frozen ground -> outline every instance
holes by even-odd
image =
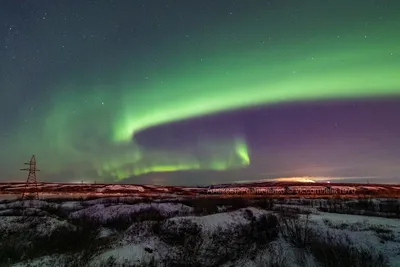
[[[390,219],[384,218],[353,215],[326,213],[312,214],[310,218],[313,227],[322,232],[330,231],[340,235],[347,235],[355,244],[376,250],[387,256],[392,266],[400,266],[400,221],[397,219]]]
[[[380,253],[386,257],[390,266],[400,266],[400,221],[396,219],[322,212],[316,207],[327,201],[322,200],[315,205],[302,205],[302,200],[292,200],[277,204],[266,210],[254,204],[250,207],[243,207],[243,203],[227,203],[223,205],[201,201],[181,203],[177,201],[141,203],[134,203],[141,200],[119,199],[71,200],[59,202],[45,201],[8,201],[0,204],[0,266],[29,267],[47,267],[72,266],[73,261],[84,261],[86,266],[175,266],[179,260],[185,259],[187,266],[243,266],[251,267],[266,266],[290,266],[297,267],[330,266],[320,260],[321,255],[309,252],[295,243],[304,239],[308,242],[314,241],[305,237],[308,230],[318,233],[318,238],[345,238],[346,243],[352,244],[360,250]],[[288,235],[281,226],[289,221],[294,226],[294,231]],[[300,237],[292,237],[298,226],[301,228]],[[32,250],[29,244],[40,247],[39,251],[27,252]],[[325,257],[338,257],[338,249]],[[387,200],[374,200],[372,205],[378,205]],[[297,214],[293,213],[293,207],[299,208]],[[375,265],[354,265],[366,267]],[[276,224],[272,217],[278,218]],[[10,255],[15,255],[10,259],[6,259]]]

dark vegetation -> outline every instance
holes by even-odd
[[[349,237],[345,235],[336,235],[329,231],[325,233],[317,231],[309,226],[308,216],[306,216],[305,220],[300,221],[298,217],[294,216],[283,216],[280,221],[280,231],[283,237],[293,246],[306,252],[312,255],[320,266],[329,267],[337,267],[341,266],[346,267],[374,267],[376,266],[385,267],[389,266],[388,260],[381,254],[374,251],[373,248],[364,248],[353,243]]]
[[[216,213],[222,210],[225,211],[231,211],[247,207],[251,205],[251,202],[247,199],[238,197],[236,198],[198,198],[183,200],[179,202],[185,205],[193,207],[194,211],[193,211],[195,215],[207,215]]]
[[[45,207],[26,216],[27,209],[13,207],[13,216],[20,216],[20,222],[29,223],[29,229],[22,232],[0,230],[0,266],[6,267],[16,262],[37,258],[46,255],[62,254],[67,256],[66,267],[86,266],[90,259],[111,245],[118,237],[114,235],[104,238],[98,238],[101,227],[113,228],[117,233],[134,236],[146,233],[150,236],[156,236],[175,251],[163,259],[162,266],[184,267],[189,266],[218,266],[244,258],[258,261],[259,267],[288,267],[289,264],[283,253],[274,250],[271,242],[277,239],[280,235],[300,252],[296,259],[300,264],[305,262],[306,255],[311,255],[321,267],[356,267],[389,266],[386,258],[373,250],[359,247],[346,236],[335,235],[331,232],[321,233],[310,227],[307,212],[299,207],[282,208],[278,203],[287,204],[286,200],[229,198],[223,199],[209,198],[178,201],[182,204],[193,207],[194,215],[206,215],[241,209],[247,222],[214,229],[209,231],[189,218],[182,217],[175,220],[166,220],[179,214],[162,215],[157,208],[148,208],[133,214],[117,216],[105,221],[89,217],[81,217],[77,219],[68,219],[69,212],[53,205]],[[388,201],[378,205],[369,200],[343,202],[341,204],[335,200],[306,200],[296,200],[304,206],[311,206],[321,210],[325,208],[345,211],[356,210],[391,213],[397,211],[398,201]],[[42,224],[46,224],[45,219],[49,217],[69,222],[46,235],[40,235],[35,229]],[[127,261],[122,263],[111,257],[101,262],[99,266],[127,266],[161,266],[155,259],[138,265]],[[395,240],[394,233],[389,229],[376,226],[367,227],[384,242]],[[352,230],[361,229],[359,225],[355,226],[346,224],[336,225],[328,220],[323,222],[331,228]],[[253,206],[275,212],[268,215],[256,216],[248,206]],[[135,204],[143,201],[135,199],[134,200],[113,198],[107,203],[112,204],[120,203]],[[269,254],[267,259],[256,259],[260,252]],[[151,256],[154,249],[149,247],[145,251]],[[82,206],[88,206],[82,199]],[[63,200],[55,200],[56,204]]]
[[[348,230],[355,232],[356,231],[369,231],[373,232],[380,240],[382,244],[383,243],[387,241],[396,241],[396,239],[395,235],[392,230],[380,225],[368,225],[362,222],[358,222],[350,224],[348,223],[335,224],[330,221],[331,220],[325,219],[324,221],[325,225],[326,225],[333,229]]]
[[[360,215],[373,216],[391,218],[400,218],[400,201],[397,199],[392,199],[382,200],[377,203],[370,198],[368,199],[364,199],[344,201],[339,199],[330,199],[323,203],[321,202],[319,203],[318,210],[325,212]]]
[[[167,218],[167,217],[162,215],[159,210],[152,208],[147,208],[149,209],[142,210],[136,213],[126,214],[128,215],[122,215],[106,221],[104,222],[95,221],[96,226],[100,226],[100,225],[108,228],[115,229],[121,231],[128,229],[133,223],[147,221],[161,221]],[[90,221],[94,221],[89,218],[85,219]]]
[[[25,216],[21,216],[19,221],[29,224],[29,229],[22,232],[17,231],[1,232],[0,237],[0,266],[7,266],[7,265],[18,261],[25,260],[58,253],[77,253],[84,251],[82,257],[90,256],[85,254],[93,252],[92,249],[96,244],[96,237],[99,229],[93,228],[89,225],[71,225],[59,227],[53,231],[49,232],[49,235],[39,233],[35,228],[46,223],[46,220],[38,220],[38,217]]]
[[[278,218],[274,215],[255,217],[250,209],[245,211],[248,223],[224,228],[218,227],[205,236],[202,227],[189,219],[183,219],[178,222],[174,221],[169,221],[166,223],[154,225],[153,230],[156,235],[164,242],[178,249],[178,255],[165,259],[164,264],[167,266],[216,266],[248,256],[255,257],[258,251],[266,248],[269,243],[278,237],[278,233],[277,229],[278,223]]]

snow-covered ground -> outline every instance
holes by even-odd
[[[127,198],[103,199],[56,202],[46,201],[11,201],[0,204],[0,246],[4,246],[7,237],[18,233],[22,235],[18,237],[29,242],[28,238],[50,236],[62,229],[73,232],[77,229],[79,220],[94,221],[101,224],[91,242],[96,245],[96,250],[87,255],[85,266],[107,266],[113,263],[142,264],[154,266],[165,266],[160,264],[163,260],[182,257],[182,252],[196,254],[196,259],[205,266],[212,266],[215,262],[210,255],[222,255],[229,248],[240,243],[240,238],[246,237],[239,231],[253,229],[246,226],[275,214],[278,218],[284,218],[281,212],[298,208],[299,214],[295,222],[323,235],[345,236],[356,246],[367,250],[372,248],[376,252],[386,256],[391,266],[400,266],[400,220],[385,218],[323,212],[316,207],[328,200],[314,200],[319,205],[301,206],[309,200],[288,200],[284,203],[276,204],[273,210],[266,210],[255,207],[242,208],[228,211],[229,206],[218,206],[213,214],[200,214],[188,203],[182,204],[175,201],[166,202],[158,201],[147,203],[135,203],[140,199],[132,199],[132,205]],[[254,255],[245,254],[228,262],[221,262],[220,266],[237,266],[252,267],[265,266],[269,262],[281,266],[276,262],[283,262],[288,266],[298,267],[303,266],[309,267],[324,266],[317,262],[314,256],[303,252],[301,264],[298,259],[299,251],[282,233],[275,238],[270,238],[268,246],[259,249]],[[81,251],[71,251],[63,253],[62,251],[20,262],[13,263],[12,267],[52,267],[71,266],[67,264],[83,256]],[[127,227],[115,229],[104,223],[117,222],[122,218],[133,219]],[[161,217],[145,217],[140,220],[135,220],[136,216],[142,216],[150,211],[158,213]],[[193,239],[181,240],[180,236],[193,236]],[[385,199],[371,201],[379,206]],[[0,252],[0,267],[3,259]],[[240,253],[240,249],[234,253],[229,255]]]
[[[310,215],[310,221],[314,223],[310,226],[321,232],[331,231],[336,234],[349,236],[352,241],[357,245],[371,248],[387,256],[392,266],[400,266],[400,220],[376,217],[369,217],[365,216],[341,214],[327,213],[323,213]]]
[[[64,220],[61,220],[45,216],[46,217],[31,217],[28,221],[25,217],[19,216],[2,216],[0,223],[0,232],[4,234],[15,233],[20,233],[35,232],[35,234],[41,236],[45,236],[50,234],[54,231],[58,229],[63,227],[68,228],[75,229],[75,227]]]
[[[96,204],[90,207],[71,213],[69,217],[72,219],[75,219],[83,217],[88,217],[94,220],[104,222],[108,221],[116,217],[122,217],[131,215],[139,212],[144,210],[153,209],[159,211],[161,215],[168,217],[174,215],[184,214],[188,214],[193,211],[193,208],[177,203],[138,203],[140,204],[128,205],[124,204],[118,205],[106,206],[106,204]]]

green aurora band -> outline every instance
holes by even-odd
[[[192,49],[170,49],[170,68],[157,69],[146,79],[138,80],[130,77],[138,68],[136,63],[132,65],[132,71],[125,69],[119,71],[112,83],[83,85],[78,82],[65,83],[62,87],[64,93],[55,95],[45,123],[43,139],[48,145],[48,151],[60,151],[78,162],[92,165],[100,177],[120,179],[149,172],[203,169],[221,170],[244,167],[251,163],[245,139],[241,134],[221,140],[203,140],[211,146],[218,144],[223,152],[208,151],[209,159],[205,161],[181,152],[150,151],[136,143],[134,134],[152,127],[201,116],[253,106],[295,101],[395,96],[400,95],[400,24],[399,20],[377,25],[366,37],[362,30],[338,29],[336,37],[321,30],[303,35],[300,42],[298,37],[289,35],[278,41],[255,42],[250,35],[247,45],[229,47],[223,38],[214,41],[212,46],[200,52]],[[54,172],[64,167],[56,162],[52,165]],[[99,136],[101,140],[90,141],[90,134]],[[143,66],[143,73],[150,73],[152,68]],[[84,146],[76,140],[86,140]]]
[[[222,140],[212,145],[217,145],[222,153],[217,150],[208,152],[211,158],[199,161],[194,157],[190,155],[183,155],[181,154],[175,155],[171,152],[156,156],[150,152],[149,159],[144,158],[144,157],[132,164],[132,160],[126,162],[126,164],[122,164],[120,159],[101,164],[97,166],[98,174],[101,177],[114,177],[119,180],[132,176],[136,176],[147,173],[154,172],[170,172],[180,170],[199,170],[203,169],[216,170],[224,170],[246,166],[250,164],[249,154],[248,153],[246,143],[242,140],[238,139],[234,139],[234,141],[228,140],[228,143],[220,145],[225,141]],[[154,161],[154,157],[160,159],[155,166],[148,163]]]
[[[362,43],[362,36],[359,41],[349,39],[346,43],[333,46],[327,44],[311,42],[307,45],[292,45],[274,50],[250,49],[250,51],[238,51],[233,55],[220,56],[215,59],[206,59],[209,63],[200,64],[196,67],[186,67],[176,71],[175,75],[168,76],[158,79],[152,83],[143,85],[144,91],[151,93],[138,96],[134,93],[130,96],[124,97],[123,112],[114,125],[113,140],[117,142],[129,140],[133,133],[153,126],[218,112],[259,105],[304,100],[342,99],[396,95],[400,94],[400,59],[399,55],[400,39],[393,43],[376,40],[376,43]],[[161,109],[149,110],[148,106],[161,106]],[[129,88],[130,84],[125,84],[122,88]],[[303,49],[300,54],[298,49]]]

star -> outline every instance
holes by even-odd
[[[84,179],[111,182],[134,177],[138,183],[159,175],[165,178],[165,183],[209,183],[213,175],[197,176],[198,171],[217,171],[216,183],[237,180],[271,171],[280,174],[287,169],[300,169],[309,162],[317,162],[323,165],[357,165],[357,160],[361,159],[371,168],[351,170],[351,174],[366,175],[380,170],[391,175],[400,172],[396,164],[381,169],[379,161],[399,162],[400,130],[395,115],[400,113],[400,105],[395,98],[400,95],[397,63],[400,40],[398,33],[400,18],[395,11],[400,8],[400,1],[358,1],[362,4],[346,5],[339,0],[326,3],[316,0],[305,1],[300,5],[289,5],[283,1],[256,1],[250,5],[242,1],[218,1],[212,0],[153,3],[149,1],[86,1],[63,1],[0,1],[0,25],[3,37],[0,47],[0,95],[3,102],[0,106],[0,135],[10,132],[14,134],[0,139],[0,147],[8,153],[0,157],[0,179],[16,180],[14,160],[25,158],[26,151],[34,151],[47,167],[44,179],[69,182],[85,173]],[[189,171],[191,175],[183,175],[177,171]],[[146,179],[141,178],[144,173],[149,173]],[[329,141],[323,139],[331,133]]]

